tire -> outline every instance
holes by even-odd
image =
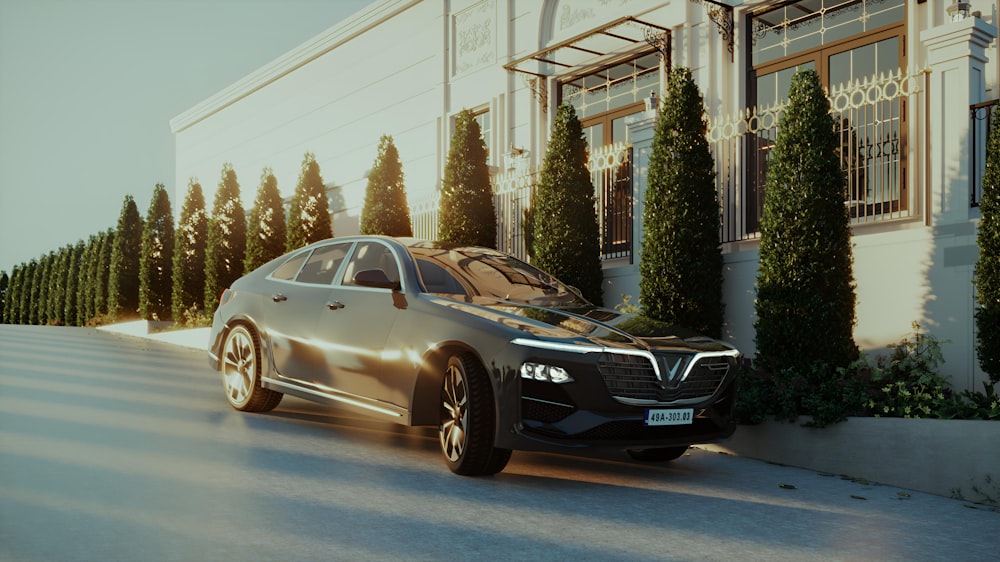
[[[473,476],[496,474],[504,469],[512,453],[509,449],[494,448],[495,424],[495,404],[491,384],[483,368],[473,356],[466,354],[449,358],[445,371],[441,394],[441,422],[439,426],[439,441],[447,464],[452,472],[462,475]]]
[[[261,352],[255,336],[246,326],[238,325],[230,330],[226,337],[222,351],[222,380],[227,399],[234,409],[249,412],[266,412],[275,408],[283,397],[282,393],[263,388],[261,384]]]
[[[627,450],[628,455],[635,460],[647,462],[665,462],[674,460],[680,457],[687,451],[688,447],[684,446],[680,447],[658,448],[645,449]]]

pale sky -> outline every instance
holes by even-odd
[[[169,120],[371,4],[373,0],[0,0],[0,269],[10,274],[13,267],[115,226],[126,194],[134,196],[141,216],[146,215],[155,183],[163,183],[174,196],[174,141]],[[184,201],[170,200],[176,218]],[[209,207],[215,191],[206,187],[205,196]]]

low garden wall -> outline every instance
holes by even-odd
[[[809,418],[800,418],[798,423],[767,422],[754,426],[740,426],[732,438],[702,448],[792,466],[853,477],[923,492],[981,502],[1000,499],[1000,422],[993,421],[851,417],[848,421],[821,428],[801,427]]]

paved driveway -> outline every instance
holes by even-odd
[[[508,469],[495,477],[474,479],[451,475],[440,458],[434,430],[386,425],[347,412],[288,398],[273,414],[249,415],[230,410],[201,351],[82,328],[49,328],[0,325],[0,560],[735,560],[999,560],[1000,513],[968,507],[965,502],[699,450],[665,465],[638,464],[621,453],[580,457],[515,452]]]

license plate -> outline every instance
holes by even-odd
[[[650,426],[681,425],[688,425],[693,423],[693,409],[648,409],[646,412],[645,425]]]

